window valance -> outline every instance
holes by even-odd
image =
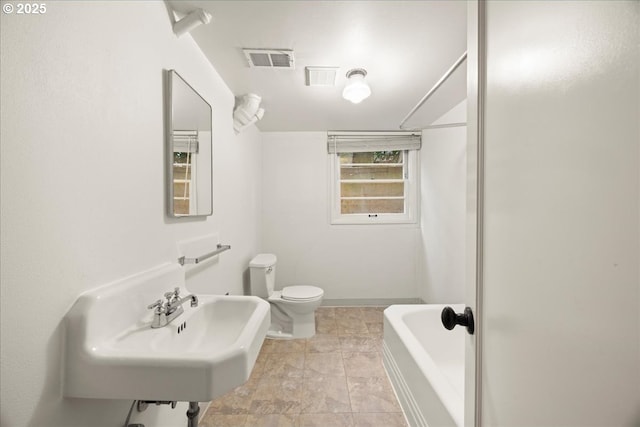
[[[174,131],[173,136],[173,152],[198,153],[199,149],[198,131]]]
[[[419,150],[421,147],[421,132],[328,132],[327,145],[328,153],[362,152],[383,151],[408,150]]]

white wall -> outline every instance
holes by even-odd
[[[189,36],[178,39],[172,34],[170,17],[164,2],[72,2],[47,2],[47,13],[38,17],[2,14],[1,21],[1,247],[1,425],[6,426],[56,427],[119,426],[123,423],[131,402],[62,398],[61,387],[63,316],[81,292],[177,258],[177,241],[219,231],[221,241],[234,247],[220,256],[219,260],[191,273],[188,285],[194,292],[242,293],[248,261],[260,246],[260,133],[253,128],[236,138],[232,132],[231,114],[235,98]],[[163,69],[174,68],[213,105],[214,133],[214,215],[205,219],[168,219],[165,212]],[[135,420],[155,426],[172,426],[185,424],[184,408],[164,411],[161,419],[157,408],[151,408]]]
[[[429,303],[460,303],[464,301],[465,293],[465,219],[466,179],[466,126],[430,129],[423,131],[422,148],[420,152],[421,176],[421,218],[420,273],[419,294],[422,300]],[[466,101],[463,101],[432,124],[466,123]]]
[[[350,226],[329,224],[329,171],[325,132],[263,132],[263,168],[262,172],[263,204],[263,251],[277,254],[278,262],[276,285],[280,289],[283,285],[302,284],[317,285],[325,290],[325,300],[355,299],[361,302],[370,299],[401,299],[417,297],[417,276],[419,259],[417,255],[420,229],[416,226],[372,226],[368,225]]]
[[[637,426],[640,422],[640,273],[639,269],[640,193],[639,181],[640,118],[640,2],[584,1],[550,2],[515,2],[487,1],[486,18],[487,62],[485,116],[483,311],[479,324],[482,341],[482,425],[583,426]]]

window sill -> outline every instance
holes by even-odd
[[[371,218],[367,216],[360,216],[356,217],[347,218],[343,217],[336,218],[332,218],[330,222],[331,225],[368,225],[381,226],[385,225],[394,226],[417,226],[418,222],[414,219],[408,218],[393,218],[381,216]]]

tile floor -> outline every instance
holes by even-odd
[[[310,339],[290,340],[265,340],[250,379],[243,385],[214,401],[200,420],[199,427],[290,427],[323,427],[364,426],[405,427],[406,423],[383,367],[381,350],[384,307],[320,307],[316,312],[316,335]]]

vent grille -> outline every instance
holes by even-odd
[[[306,83],[307,86],[335,86],[336,75],[339,68],[337,67],[323,67],[309,66],[305,67]]]
[[[292,50],[286,49],[243,49],[243,51],[251,68],[283,68],[294,69],[294,55]]]

